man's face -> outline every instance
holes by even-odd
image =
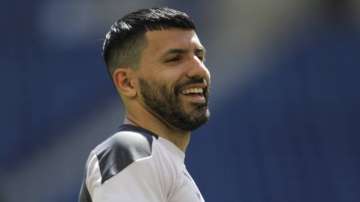
[[[146,33],[147,45],[142,52],[138,73],[139,88],[141,101],[148,110],[168,125],[184,131],[190,131],[196,129],[207,121],[210,115],[208,108],[208,93],[210,81],[210,74],[204,63],[205,51],[196,34],[193,30],[169,29],[171,30],[151,31]]]

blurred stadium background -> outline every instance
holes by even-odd
[[[76,201],[83,173],[83,168],[90,149],[114,132],[122,119],[122,109],[118,98],[107,76],[100,52],[102,38],[113,21],[131,10],[147,7],[166,6],[177,8],[190,14],[197,23],[199,36],[208,50],[207,64],[212,73],[213,80],[211,101],[212,117],[210,123],[195,132],[187,156],[187,165],[208,202],[351,202],[360,201],[360,67],[360,0],[248,0],[220,1],[134,0],[130,1],[114,0],[40,0],[18,1],[2,0],[0,8],[1,13],[0,52],[1,93],[0,106],[1,133],[0,150],[0,202],[67,202]]]

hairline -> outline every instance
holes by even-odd
[[[137,52],[133,62],[123,62],[119,64],[116,65],[116,67],[109,67],[113,69],[111,74],[113,74],[116,69],[121,68],[131,68],[135,70],[139,68],[139,65],[141,61],[142,54],[145,49],[148,45],[149,43],[147,33],[154,32],[172,30],[180,30],[191,31],[195,31],[195,29],[191,28],[184,28],[173,26],[175,27],[169,27],[158,29],[150,30],[146,30],[146,31],[142,33],[138,33],[138,35],[134,40],[134,44],[135,46],[129,48],[135,48]],[[201,44],[201,49],[205,51],[205,49]],[[116,57],[121,57],[118,52]],[[121,48],[116,50],[117,53]]]

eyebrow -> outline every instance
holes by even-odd
[[[183,54],[189,52],[189,50],[188,49],[174,48],[175,49],[170,49],[164,53],[164,54],[160,57],[163,58],[168,55],[175,54]],[[201,46],[201,47],[196,48],[194,51],[195,53],[202,52],[205,56],[206,50],[205,48]]]
[[[186,49],[171,49],[167,51],[162,55],[164,56],[172,54],[181,54],[186,53],[189,51]]]

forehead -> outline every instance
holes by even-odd
[[[203,48],[203,47],[195,31],[193,30],[170,29],[168,30],[159,30],[146,32],[145,36],[147,41],[147,46],[144,51],[145,52],[149,53],[153,56],[161,55],[170,49],[176,48],[183,49],[194,49]]]

